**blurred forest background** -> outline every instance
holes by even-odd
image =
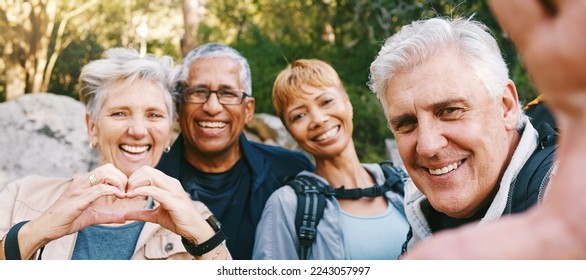
[[[355,141],[361,160],[367,162],[379,161],[385,158],[384,138],[392,138],[378,102],[367,86],[369,67],[384,40],[405,24],[414,20],[436,16],[471,17],[488,25],[496,36],[511,70],[511,78],[516,82],[521,102],[528,102],[537,95],[513,47],[492,16],[485,1],[445,0],[225,0],[131,0],[111,1],[89,0],[0,0],[0,49],[2,56],[0,63],[0,103],[30,93],[49,92],[78,98],[76,86],[80,68],[91,60],[99,58],[105,49],[113,47],[128,47],[158,55],[171,55],[179,64],[183,55],[192,48],[206,42],[217,41],[233,46],[249,59],[253,77],[253,94],[256,100],[256,113],[273,113],[271,98],[272,84],[277,74],[288,62],[300,58],[318,58],[329,62],[337,69],[354,105]]]

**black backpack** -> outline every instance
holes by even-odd
[[[547,103],[542,100],[542,94],[527,104],[524,108],[525,113],[529,118],[533,126],[537,129],[541,123],[547,123],[556,131],[558,131],[558,128],[556,120]]]
[[[558,133],[547,122],[543,122],[536,127],[539,135],[539,145],[527,161],[516,177],[509,191],[509,198],[503,214],[509,214],[523,212],[540,201],[551,176],[552,167],[555,160],[555,152],[557,148],[556,142]]]
[[[298,175],[290,179],[286,179],[285,184],[292,187],[297,195],[297,208],[295,220],[295,224],[299,243],[298,251],[299,259],[305,260],[309,259],[311,248],[317,234],[317,226],[323,215],[326,203],[326,197],[360,198],[366,196],[373,197],[382,195],[389,190],[404,196],[404,184],[403,180],[408,177],[404,170],[395,166],[389,161],[379,163],[382,169],[385,177],[385,182],[382,187],[376,184],[373,187],[364,189],[346,189],[343,187],[335,189],[314,177],[305,175]]]

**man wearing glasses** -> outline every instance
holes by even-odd
[[[313,170],[313,164],[303,154],[276,147],[248,141],[243,132],[244,126],[253,118],[255,101],[252,96],[251,75],[250,68],[247,61],[239,52],[228,46],[216,43],[209,43],[192,50],[184,59],[177,77],[176,85],[177,91],[181,96],[177,98],[180,125],[182,133],[177,139],[169,152],[162,157],[158,169],[179,180],[192,199],[202,201],[220,221],[227,235],[227,245],[234,259],[251,259],[255,230],[267,199],[274,190],[281,186],[285,177],[294,175],[303,170]]]

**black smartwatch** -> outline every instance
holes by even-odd
[[[192,243],[188,240],[182,237],[182,242],[187,252],[193,256],[201,256],[206,253],[207,253],[227,239],[227,237],[219,220],[213,215],[210,215],[206,220],[207,222],[212,228],[216,233],[215,235],[206,241],[200,244],[196,244]]]

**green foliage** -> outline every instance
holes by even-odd
[[[82,39],[73,41],[61,54],[61,58],[56,63],[56,67],[52,73],[51,82],[49,88],[49,92],[70,96],[79,100],[79,95],[76,88],[78,80],[77,80],[81,71],[81,66],[86,64],[95,59],[99,59],[104,50],[102,46],[96,42],[96,36],[93,34],[89,34]]]
[[[503,49],[503,53],[511,66],[511,77],[516,81],[522,101],[535,95],[533,87],[528,80],[512,45],[507,39],[490,13],[486,3],[477,1],[427,1],[419,0],[408,3],[401,1],[371,1],[347,0],[331,1],[329,5],[322,1],[258,1],[252,3],[257,7],[246,10],[240,8],[234,13],[224,5],[219,14],[233,27],[227,29],[238,29],[239,33],[236,39],[230,43],[249,59],[253,75],[253,84],[256,101],[256,112],[274,113],[270,97],[274,78],[289,62],[301,58],[319,58],[332,64],[339,74],[353,102],[355,128],[354,135],[356,148],[362,161],[379,161],[385,158],[384,138],[393,137],[388,128],[378,100],[371,94],[366,86],[370,64],[378,52],[383,41],[403,25],[415,20],[437,16],[474,18],[485,23],[494,33]],[[326,26],[331,26],[334,40],[326,40]],[[263,15],[261,20],[255,21],[255,14],[247,14],[247,11],[255,11]],[[222,28],[216,28],[215,32],[221,32]],[[223,37],[216,33],[215,37]]]
[[[274,113],[271,96],[273,82],[278,73],[291,61],[301,58],[318,58],[330,63],[338,72],[354,106],[355,144],[361,160],[365,162],[375,162],[386,158],[384,138],[393,137],[386,125],[386,121],[379,103],[367,87],[369,67],[385,39],[406,24],[414,20],[438,16],[474,18],[485,23],[495,35],[500,45],[504,56],[510,67],[511,78],[516,82],[521,101],[529,101],[537,95],[514,48],[493,17],[485,1],[447,0],[422,0],[400,1],[376,0],[219,0],[207,2],[206,11],[199,26],[197,38],[200,42],[217,41],[231,45],[243,53],[249,60],[253,77],[253,95],[256,100],[256,113]],[[73,41],[64,51],[57,62],[50,87],[51,92],[77,97],[75,85],[81,66],[98,57],[104,49],[118,46],[139,47],[140,42],[136,27],[145,23],[149,26],[148,51],[160,55],[170,55],[180,62],[179,30],[177,22],[181,22],[181,0],[163,0],[145,1],[129,0],[124,1],[101,1],[91,19],[81,18],[70,24],[77,25],[92,23],[93,28],[84,36]],[[4,82],[0,82],[0,101],[3,97]]]

